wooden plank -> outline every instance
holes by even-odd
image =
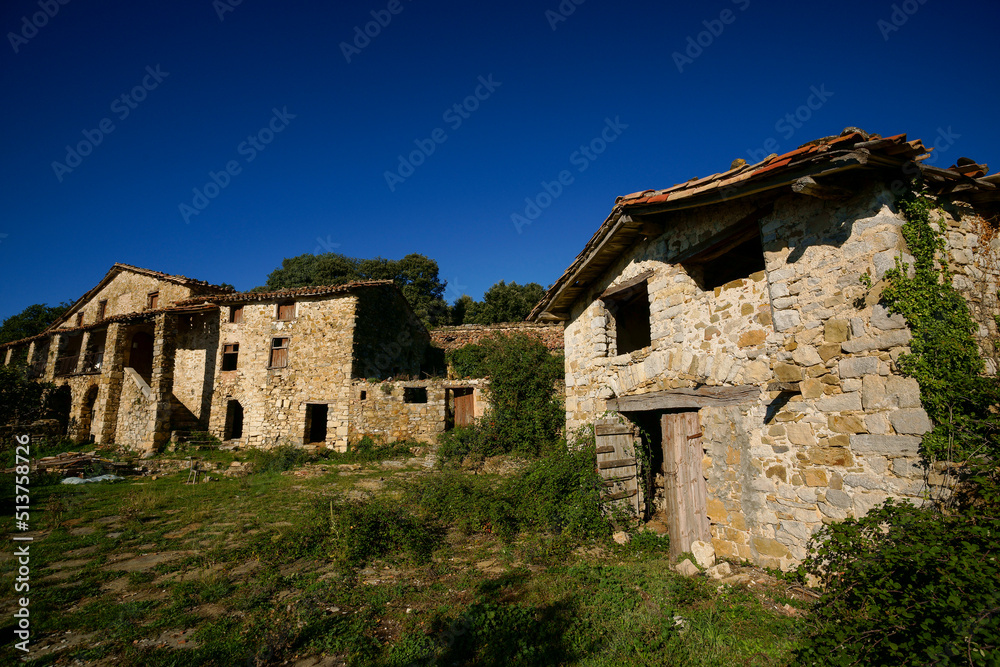
[[[598,463],[598,468],[602,470],[632,466],[636,465],[636,458],[626,458],[624,459],[611,460]]]
[[[595,432],[597,436],[608,436],[624,434],[632,435],[632,425],[616,423],[614,424],[597,424],[595,428]]]
[[[761,390],[755,386],[741,386],[739,387],[705,387],[695,390],[687,389],[653,392],[631,396],[625,396],[607,401],[607,409],[622,412],[648,411],[670,409],[699,409],[704,407],[736,405],[758,399]]]
[[[602,454],[613,453],[616,449],[612,446],[606,446],[600,446],[596,448],[596,454]]]
[[[624,491],[608,495],[603,498],[603,501],[607,502],[612,501],[619,500],[636,496],[639,492],[635,489],[633,489],[628,491]]]
[[[654,270],[647,270],[634,277],[619,284],[609,287],[601,293],[600,299],[615,298],[620,298],[627,295],[626,293],[643,284],[654,274]]]

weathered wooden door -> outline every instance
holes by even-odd
[[[642,494],[637,473],[636,446],[637,435],[632,424],[608,423],[598,423],[595,428],[596,438],[597,466],[604,483],[603,501],[608,502],[618,502],[639,516],[642,500]]]
[[[689,412],[664,414],[661,418],[664,454],[663,470],[665,481],[665,492],[668,514],[667,518],[671,557],[676,558],[680,553],[690,551],[693,541],[711,541],[710,524],[707,513],[707,486],[702,467],[703,451],[698,412]]]
[[[457,388],[453,390],[454,402],[454,420],[455,426],[467,426],[473,424],[475,413],[473,388]]]

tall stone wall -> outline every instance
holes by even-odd
[[[530,322],[513,322],[508,323],[489,325],[477,325],[473,324],[438,328],[430,332],[431,341],[435,346],[448,351],[460,348],[469,344],[478,344],[484,339],[498,335],[508,335],[516,333],[520,333],[539,340],[551,351],[562,351],[564,346],[563,324],[542,324]]]
[[[592,422],[606,409],[607,398],[699,385],[754,385],[762,388],[761,401],[741,408],[701,409],[712,534],[717,553],[773,567],[790,567],[804,556],[808,537],[824,523],[860,515],[890,496],[919,500],[941,477],[922,468],[918,452],[921,435],[931,428],[915,381],[900,374],[895,361],[909,349],[910,331],[900,316],[891,316],[877,303],[884,274],[906,250],[891,192],[878,184],[840,205],[794,194],[777,200],[773,213],[760,221],[766,270],[706,292],[672,259],[745,214],[739,205],[701,209],[672,218],[669,232],[637,246],[595,286],[597,292],[650,269],[651,346],[627,355],[616,355],[613,324],[601,301],[577,303],[566,331],[567,429]],[[975,275],[975,241],[965,218],[945,215],[938,222],[950,228],[948,253],[958,274],[956,286]],[[876,283],[870,294],[858,281],[866,271]]]
[[[186,427],[206,428],[211,408],[211,403],[220,342],[220,319],[218,311],[205,314],[178,316],[172,393],[176,401],[172,427],[176,429]]]
[[[192,292],[191,288],[177,283],[127,271],[123,271],[117,274],[112,280],[77,309],[60,327],[65,328],[75,328],[77,319],[77,313],[84,312],[84,324],[92,324],[98,321],[99,305],[100,301],[107,300],[106,317],[146,310],[148,293],[159,292],[158,307],[162,308],[170,304],[190,297]]]
[[[142,451],[151,449],[156,426],[156,403],[151,394],[147,395],[143,390],[144,381],[132,371],[127,370],[121,388],[114,441],[117,446]],[[148,384],[144,388],[149,391]]]
[[[351,414],[349,436],[350,442],[355,442],[366,436],[385,442],[410,439],[435,444],[437,436],[446,431],[448,411],[454,409],[454,405],[448,405],[448,390],[458,388],[472,388],[476,419],[482,417],[487,406],[484,391],[487,380],[467,380],[463,381],[437,380],[382,382],[371,382],[360,380],[353,383],[350,404]],[[426,390],[427,401],[422,403],[405,402],[406,388],[422,388]]]

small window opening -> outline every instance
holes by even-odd
[[[755,225],[722,239],[712,247],[682,262],[684,269],[692,277],[702,290],[709,291],[733,281],[746,278],[755,273],[765,270],[765,260],[758,227]]]
[[[159,292],[150,292],[147,296],[147,309],[156,309],[158,306]]]
[[[238,400],[230,399],[227,403],[227,411],[225,433],[225,440],[241,439],[243,434],[244,410]]]
[[[307,404],[306,409],[306,444],[325,443],[327,436],[327,428],[328,406],[325,404]]]
[[[633,294],[625,298],[614,301],[614,318],[616,330],[616,340],[617,354],[627,354],[651,345],[650,312],[648,293],[646,283],[642,283],[640,288]]]
[[[288,338],[274,338],[272,341],[269,364],[269,368],[284,368],[287,366],[288,352]]]
[[[243,318],[243,305],[239,306],[234,306],[230,307],[229,314],[229,323],[241,323]]]
[[[294,319],[295,307],[294,301],[287,303],[278,304],[277,317],[278,321],[289,321]]]
[[[81,327],[83,325],[84,319],[84,314],[85,313],[81,312],[77,314],[76,325],[77,327]]]
[[[102,320],[106,318],[107,314],[107,308],[108,300],[100,300],[98,306],[98,311],[97,320]]]
[[[367,391],[365,390],[361,390],[360,393],[360,400],[364,401],[365,400],[367,399]]]
[[[404,403],[428,403],[427,390],[425,387],[404,387]]]
[[[237,369],[239,352],[239,344],[237,343],[224,345],[222,364],[222,371],[233,371]]]

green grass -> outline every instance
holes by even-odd
[[[774,610],[787,602],[799,606],[779,581],[768,595],[745,587],[717,587],[704,578],[684,579],[670,571],[666,540],[649,534],[635,535],[629,545],[615,546],[602,531],[587,531],[594,516],[550,511],[575,468],[566,460],[546,463],[509,479],[428,471],[419,464],[387,470],[374,463],[352,471],[331,465],[325,473],[297,476],[268,472],[186,486],[186,472],[113,484],[32,487],[32,527],[49,529],[32,543],[32,651],[26,664],[39,666],[105,659],[125,666],[278,664],[311,655],[333,655],[350,665],[383,666],[420,664],[461,665],[789,665],[802,622]],[[0,561],[0,586],[12,591],[15,562]],[[516,522],[501,536],[490,521],[513,512]],[[0,663],[11,664],[22,656],[6,641],[0,648]],[[534,485],[537,508],[515,498]],[[12,636],[13,618],[5,609],[0,632]],[[86,642],[60,644],[83,633],[93,633]],[[187,630],[184,645],[169,640]]]

